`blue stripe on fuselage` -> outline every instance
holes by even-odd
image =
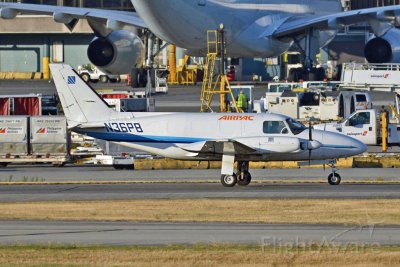
[[[91,137],[104,140],[118,142],[137,142],[146,143],[144,142],[155,143],[157,142],[162,143],[192,143],[204,141],[209,140],[205,138],[179,137],[171,136],[154,136],[138,135],[122,133],[116,133],[94,132],[82,132]]]

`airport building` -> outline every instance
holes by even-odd
[[[43,58],[50,57],[50,62],[64,62],[76,67],[80,65],[89,63],[86,50],[89,43],[94,37],[93,32],[85,20],[80,20],[79,22],[71,33],[67,27],[62,24],[54,22],[50,16],[25,15],[13,20],[0,20],[0,72],[4,76],[8,73],[13,72],[38,73],[43,71]],[[20,0],[18,1],[6,1],[4,2],[38,3],[52,5],[60,5],[93,8],[102,8],[127,11],[133,10],[133,6],[129,0],[122,0],[118,1],[112,0]]]

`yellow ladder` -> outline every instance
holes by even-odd
[[[220,52],[222,44],[220,43],[225,40],[220,40],[219,36],[219,32],[216,30],[208,30],[207,33],[207,55],[205,68],[204,73],[201,96],[201,112],[213,111],[211,107],[212,100],[215,94],[220,94],[220,111],[223,112],[231,111],[230,105],[225,104],[225,95],[230,94],[233,103],[233,107],[236,112],[239,112],[236,103],[231,87],[224,70],[220,70],[220,75],[219,73],[215,80],[214,76],[214,72],[216,63],[218,57],[221,57],[222,53],[226,54],[225,53],[225,41],[224,44],[224,48]]]

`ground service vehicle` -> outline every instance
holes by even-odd
[[[317,125],[313,125],[315,129],[328,131],[333,132],[341,133],[345,135],[353,137],[367,145],[377,145],[381,143],[382,136],[381,125],[380,117],[377,111],[373,109],[366,110],[358,110],[353,113],[341,121],[337,123],[326,123]],[[388,134],[387,138],[388,144],[400,144],[400,128],[398,123],[388,123]]]

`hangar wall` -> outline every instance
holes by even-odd
[[[42,58],[48,54],[52,60],[53,58],[53,45],[55,41],[61,42],[64,56],[64,63],[70,64],[75,68],[80,65],[89,63],[86,52],[88,43],[95,37],[91,34],[28,34],[24,35],[18,34],[0,34],[0,72],[42,72]]]

